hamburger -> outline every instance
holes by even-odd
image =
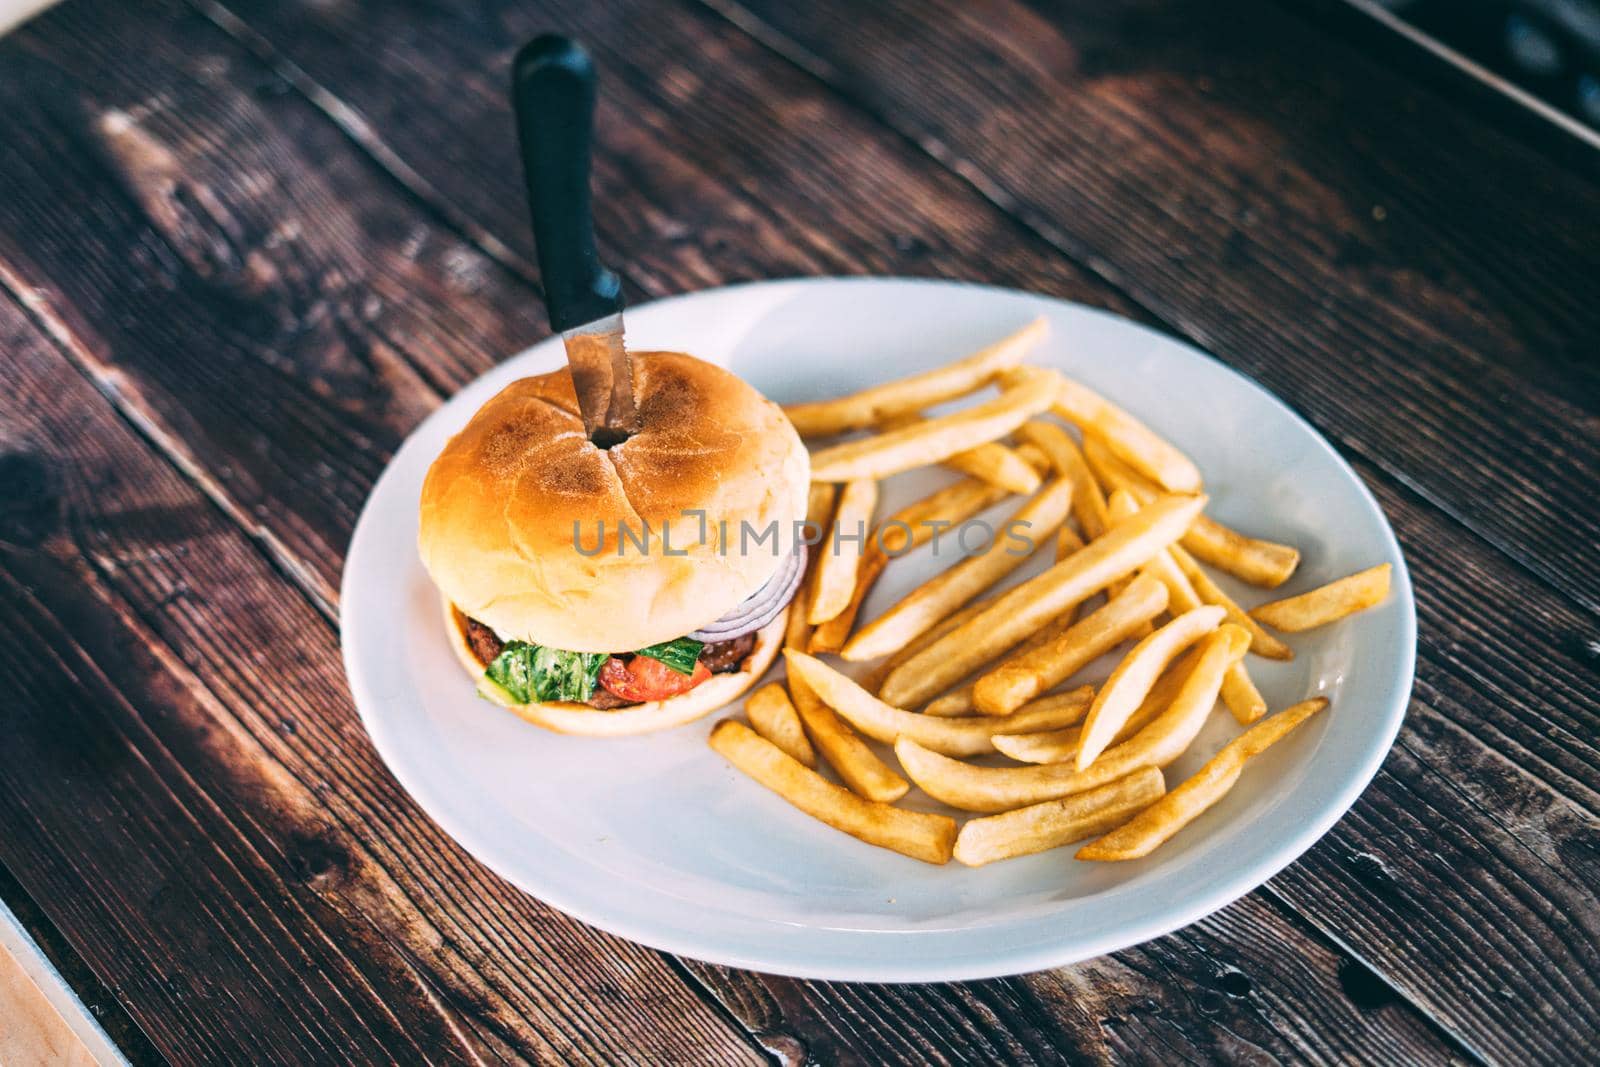
[[[569,368],[516,381],[494,396],[446,446],[427,472],[420,500],[419,554],[441,595],[445,624],[458,656],[484,696],[540,726],[568,733],[623,734],[672,727],[701,717],[745,693],[775,659],[804,566],[803,525],[809,477],[808,453],[780,408],[728,371],[680,352],[633,353],[638,430],[603,449],[586,435]]]

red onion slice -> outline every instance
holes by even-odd
[[[723,617],[708,625],[687,635],[693,639],[708,643],[728,641],[763,628],[777,616],[796,594],[805,571],[807,547],[799,542],[776,572],[754,593]]]

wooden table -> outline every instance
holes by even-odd
[[[745,0],[432,4],[349,0],[68,0],[0,45],[0,889],[136,1062],[616,1061],[729,1062],[1318,1060],[1556,1062],[1595,1052],[1600,1001],[1600,186],[1584,153],[1553,153],[1479,117],[1446,86],[1395,71],[1321,23],[1256,0],[884,2]],[[1401,739],[1364,797],[1319,845],[1267,885],[1190,929],[1062,971],[959,986],[887,987],[783,980],[665,956],[599,933],[524,896],[466,857],[401,791],[376,757],[349,703],[336,635],[341,559],[361,502],[403,435],[461,384],[545,334],[504,89],[515,46],[553,27],[589,42],[604,73],[596,168],[602,247],[637,301],[747,279],[851,272],[952,277],[1016,286],[1106,307],[1190,340],[1267,385],[1327,434],[1378,495],[1414,568],[1421,625],[1417,687]]]

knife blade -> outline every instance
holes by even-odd
[[[624,438],[638,429],[638,420],[631,359],[624,345],[623,313],[619,311],[599,320],[565,331],[563,337],[581,415],[588,435],[599,444],[601,436],[618,435]]]

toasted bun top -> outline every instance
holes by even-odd
[[[501,636],[573,651],[622,652],[683,636],[725,615],[773,574],[791,543],[793,524],[804,519],[809,473],[808,454],[781,409],[733,374],[683,353],[651,352],[632,354],[641,430],[608,450],[597,448],[585,435],[568,368],[514,382],[490,400],[447,445],[428,471],[421,495],[419,546],[423,562],[442,593],[468,615],[492,627]],[[778,536],[741,552],[740,521],[760,534],[775,523]],[[622,523],[638,538],[650,529],[648,552],[619,536]],[[662,528],[669,529],[671,555],[662,548]],[[685,511],[704,510],[705,526]]]

